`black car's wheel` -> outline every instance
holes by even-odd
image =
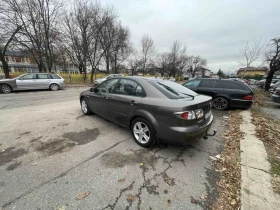
[[[217,97],[213,99],[212,104],[214,109],[223,110],[227,109],[229,107],[229,103],[227,99],[223,97]]]
[[[143,147],[148,147],[153,145],[155,141],[156,135],[155,136],[155,131],[153,127],[146,119],[139,117],[135,119],[134,119],[131,126],[131,130],[133,137],[137,144],[138,144]]]
[[[55,91],[57,91],[59,89],[59,85],[57,84],[51,84],[50,86],[50,90]]]
[[[12,92],[12,88],[8,85],[7,84],[4,84],[0,85],[0,92],[3,93],[7,94],[8,93]]]
[[[81,102],[81,108],[83,112],[85,115],[89,115],[93,113],[92,112],[89,107],[86,100],[84,99],[82,99]]]

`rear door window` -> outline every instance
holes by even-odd
[[[37,79],[51,79],[51,78],[49,74],[37,74]]]
[[[222,84],[225,89],[231,89],[244,90],[244,88],[240,85],[242,84],[238,84],[230,81],[222,81]]]
[[[198,86],[200,82],[200,80],[192,80],[183,85],[186,87],[190,88],[194,88]]]
[[[214,87],[215,88],[222,88],[221,83],[220,81],[216,81]]]
[[[215,84],[215,80],[201,80],[199,88],[200,87],[202,87],[205,88],[203,87],[208,88],[213,88],[214,84]]]
[[[55,74],[51,74],[52,79],[61,79],[61,77]]]

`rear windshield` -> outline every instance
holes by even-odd
[[[158,81],[154,80],[148,80],[148,82],[158,89],[161,92],[166,96],[171,99],[191,98],[192,98],[198,95],[198,94],[191,90],[181,85],[171,81],[163,80]]]
[[[52,79],[61,79],[61,77],[60,76],[55,74],[51,74]]]

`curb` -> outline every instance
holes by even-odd
[[[242,123],[240,126],[240,130],[245,134],[243,139],[240,141],[241,159],[241,210],[248,210],[252,209],[257,210],[262,210],[266,209],[271,210],[278,210],[280,206],[280,196],[274,192],[272,187],[270,169],[271,167],[268,161],[268,157],[263,142],[256,137],[255,127],[252,122],[251,112],[246,110],[241,112],[242,119]]]

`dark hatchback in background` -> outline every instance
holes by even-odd
[[[80,98],[81,107],[84,114],[89,114],[94,113],[123,126],[131,130],[134,140],[141,146],[147,147],[152,145],[159,139],[165,142],[173,143],[188,144],[190,140],[197,140],[206,135],[213,121],[213,116],[211,112],[211,97],[200,95],[176,83],[166,80],[153,78],[131,77],[115,78],[107,80],[96,87],[81,93]]]
[[[224,79],[210,79],[203,78],[199,79],[195,79],[185,83],[182,85],[184,86],[196,92],[196,93],[210,96],[213,98],[212,103],[213,108],[217,109],[224,110],[230,107],[233,108],[249,108],[253,103],[253,92],[251,88],[243,82]]]

